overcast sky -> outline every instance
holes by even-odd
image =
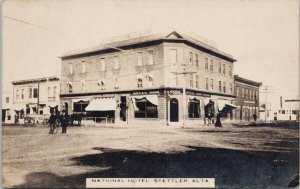
[[[3,2],[3,15],[2,19],[3,25],[3,91],[11,90],[11,81],[45,76],[60,75],[60,61],[59,56],[64,52],[98,45],[106,38],[151,29],[155,32],[165,32],[174,30],[189,31],[204,37],[217,44],[219,49],[232,55],[237,61],[234,66],[234,72],[240,76],[260,82],[264,85],[273,86],[274,93],[268,95],[274,105],[279,105],[279,95],[288,98],[296,97],[299,93],[299,5],[297,0],[264,0],[260,1],[234,0],[223,1],[187,0],[167,0],[163,1],[153,0],[124,0],[120,1],[106,0],[42,0],[31,1],[16,0]],[[261,98],[262,103],[265,98]]]

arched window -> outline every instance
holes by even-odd
[[[105,90],[105,80],[103,79],[99,79],[97,84],[99,88],[99,90]]]
[[[143,86],[143,80],[141,75],[137,75],[137,86],[138,88],[142,88]]]
[[[81,91],[85,91],[85,81],[81,81]]]
[[[70,94],[72,91],[72,83],[70,82],[67,83],[68,91]]]

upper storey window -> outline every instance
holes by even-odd
[[[195,54],[195,64],[197,68],[199,65],[199,61],[198,54]]]
[[[208,70],[208,58],[206,56],[205,61],[205,69]]]
[[[232,66],[229,66],[229,76],[232,76]]]
[[[81,66],[81,73],[85,73],[86,71],[86,65],[85,61],[82,61]]]
[[[114,64],[114,69],[119,69],[120,68],[119,64],[119,60],[118,56],[114,56],[113,58]]]
[[[151,65],[154,63],[154,52],[155,51],[151,50],[149,51],[148,52],[148,64]]]
[[[194,63],[193,62],[193,53],[191,51],[189,54],[190,58],[189,59],[190,64]]]
[[[210,60],[210,71],[214,72],[213,71],[214,69],[213,66],[213,60]]]
[[[101,71],[104,71],[106,66],[105,63],[106,65],[105,58],[101,58],[100,62],[101,66]]]
[[[142,56],[142,52],[138,52],[137,54],[138,58],[137,63],[138,66],[142,66],[143,65]]]
[[[69,74],[72,75],[73,73],[73,65],[71,64],[68,65],[69,69]]]

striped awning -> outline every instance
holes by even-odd
[[[117,106],[115,98],[111,97],[100,97],[102,98],[97,98],[91,99],[89,105],[84,109],[87,111],[112,111],[116,110],[116,106]]]

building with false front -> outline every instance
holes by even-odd
[[[59,96],[60,90],[60,82],[59,78],[55,77],[46,77],[44,78],[40,78],[14,81],[12,82],[13,86],[13,111],[12,109],[14,115],[13,119],[21,123],[24,122],[24,118],[30,117],[36,120],[45,117],[45,119],[49,118],[50,112],[59,110],[60,102]]]
[[[62,61],[61,78],[61,106],[70,114],[82,114],[88,119],[93,119],[97,122],[101,120],[112,123],[123,124],[133,123],[138,124],[162,124],[169,125],[197,123],[201,124],[209,117],[215,117],[217,112],[223,111],[222,115],[229,118],[229,113],[235,107],[232,103],[235,98],[233,73],[235,60],[232,56],[196,39],[174,31],[166,35],[151,35],[114,42],[88,49],[66,53],[61,56]]]
[[[253,119],[254,114],[256,114],[258,120],[260,115],[259,110],[260,112],[259,101],[259,88],[262,84],[261,82],[257,82],[247,79],[241,77],[237,75],[234,75],[235,94],[236,96],[234,103],[237,107],[234,111],[233,109],[234,118],[235,120],[239,120],[252,121]]]

